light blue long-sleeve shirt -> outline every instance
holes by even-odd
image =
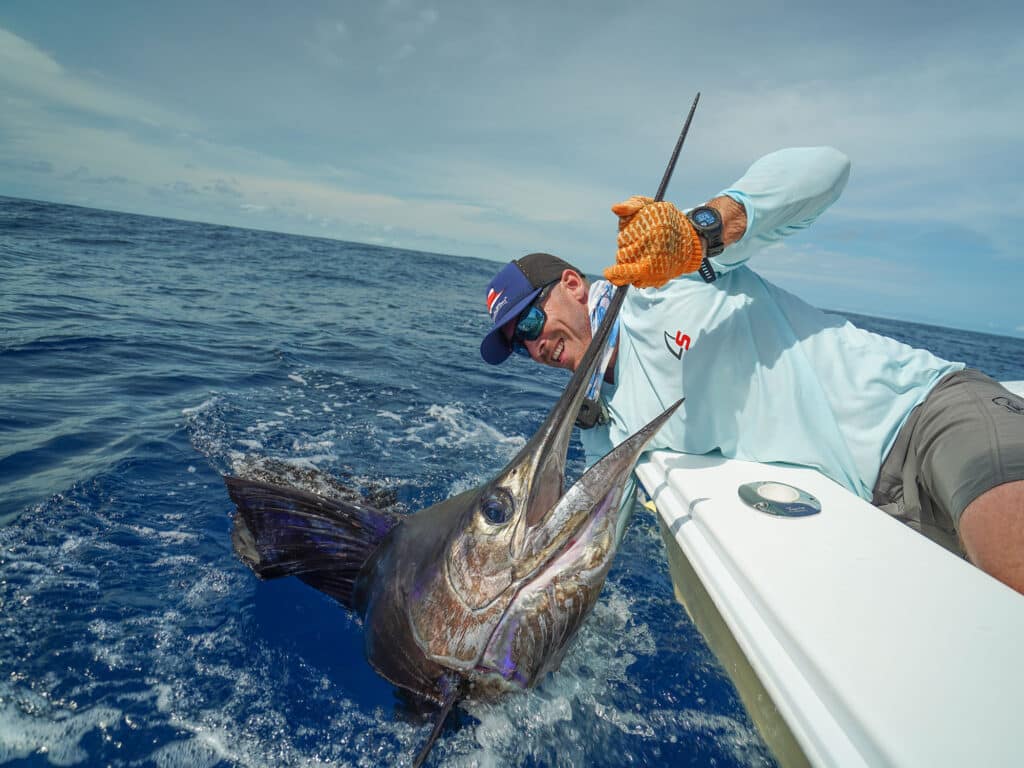
[[[813,467],[869,501],[882,462],[909,413],[943,376],[964,366],[856,327],[841,317],[821,311],[758,276],[746,263],[766,246],[809,226],[840,196],[851,167],[845,155],[831,148],[795,148],[774,152],[756,161],[738,181],[722,192],[745,206],[748,226],[743,237],[711,261],[721,276],[709,285],[695,273],[677,278],[658,290],[630,288],[620,313],[620,334],[613,383],[605,383],[601,391],[612,422],[580,433],[589,465],[684,395],[685,403],[653,439],[647,450],[666,448],[697,455],[717,451],[730,458]]]

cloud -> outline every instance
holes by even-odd
[[[319,167],[290,163],[280,158],[195,137],[186,137],[176,144],[152,141],[129,130],[75,125],[45,120],[36,130],[19,135],[15,151],[28,157],[46,157],[50,167],[60,173],[64,191],[60,198],[118,210],[136,210],[145,203],[127,187],[144,184],[150,197],[169,207],[148,208],[137,212],[171,215],[233,222],[232,214],[274,214],[260,225],[292,232],[305,232],[314,220],[341,239],[357,240],[376,236],[402,221],[399,235],[405,247],[422,247],[422,243],[442,243],[449,252],[461,240],[470,253],[493,247],[503,239],[522,235],[522,227],[511,220],[489,221],[487,205],[462,200],[375,192],[344,184],[345,170],[331,167],[323,178]],[[110,186],[110,198],[100,199],[81,190],[85,184]],[[115,181],[125,187],[125,194],[117,195]],[[89,158],[90,166],[81,165],[81,158]]]
[[[346,63],[346,59],[343,53],[351,37],[348,26],[343,20],[337,19],[318,20],[313,25],[311,38],[303,44],[313,60],[329,69],[341,69]]]
[[[9,159],[0,159],[0,169],[13,172],[26,172],[34,174],[49,174],[53,173],[53,165],[49,162],[44,160],[32,159],[24,160],[16,158]]]
[[[199,191],[190,183],[185,181],[177,180],[168,185],[169,190],[176,194],[199,195]]]
[[[99,116],[111,117],[155,127],[168,127],[180,130],[196,128],[193,122],[156,105],[121,92],[116,85],[97,82],[67,72],[54,58],[26,40],[0,27],[0,82],[39,106],[68,108]]]
[[[202,187],[203,191],[214,193],[218,195],[236,198],[240,198],[244,195],[238,188],[238,182],[235,180],[226,180],[218,178]]]
[[[676,28],[659,22],[672,7],[667,1],[629,8],[600,0],[583,13],[528,2],[513,13],[496,1],[456,7],[396,1],[381,3],[250,19],[228,38],[173,29],[146,55],[140,72],[120,70],[99,49],[119,37],[138,39],[153,32],[161,14],[142,12],[110,32],[111,11],[74,43],[62,36],[23,39],[0,29],[0,190],[129,210],[307,233],[504,260],[531,250],[550,250],[593,272],[613,260],[615,222],[607,206],[630,193],[653,194],[695,90],[703,97],[667,197],[683,206],[706,199],[738,177],[756,157],[784,145],[833,144],[852,156],[853,174],[844,196],[810,232],[758,261],[755,268],[789,285],[804,284],[813,295],[880,296],[879,302],[909,304],[926,299],[894,294],[912,284],[941,297],[923,262],[948,273],[968,243],[973,272],[999,271],[1001,283],[1019,282],[1021,189],[1012,158],[1024,154],[1019,77],[1024,51],[1011,23],[952,8],[942,24],[919,28],[917,15],[891,7],[881,28],[858,6],[820,33],[825,17],[811,7],[785,15],[747,0],[725,6],[716,28],[679,46]],[[136,98],[173,81],[190,88],[160,91],[167,106]],[[196,22],[213,31],[224,11],[198,11]],[[166,107],[185,100],[202,125]]]
[[[813,70],[782,80],[777,84],[733,85],[722,95],[723,107],[718,122],[721,153],[747,146],[760,153],[762,146],[789,144],[802,138],[814,143],[833,142],[857,159],[862,169],[873,173],[930,175],[951,168],[961,176],[964,159],[991,155],[994,146],[1020,147],[1024,140],[1020,131],[1021,102],[1005,95],[1018,89],[1019,72],[1024,69],[1024,45],[994,41],[983,56],[969,48],[948,49],[938,46],[902,67],[854,66],[852,49],[846,51],[835,41],[828,41],[829,51],[807,51],[807,60],[829,62],[837,56],[846,63],[833,78]],[[750,115],[757,115],[757,131],[749,131]],[[952,94],[971,101],[958,105]]]
[[[856,296],[865,293],[885,296],[887,301],[897,301],[906,294],[906,285],[922,286],[930,282],[928,270],[881,255],[865,255],[855,252],[845,252],[797,242],[774,244],[757,253],[751,266],[768,279],[784,286],[829,286],[836,295]],[[879,275],[885,275],[886,280],[879,280]]]
[[[131,185],[137,183],[133,180],[123,175],[98,175],[94,174],[85,166],[78,166],[72,170],[60,175],[61,180],[84,184],[99,185]]]

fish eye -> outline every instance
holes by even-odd
[[[512,516],[513,510],[512,500],[509,494],[503,490],[499,489],[484,497],[481,501],[480,511],[487,522],[493,525],[503,525],[509,522]]]

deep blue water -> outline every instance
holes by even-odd
[[[0,762],[16,765],[215,766],[390,765],[417,749],[430,727],[411,716],[363,660],[361,627],[335,603],[294,580],[261,583],[233,556],[223,472],[246,473],[276,460],[298,470],[315,469],[366,491],[387,488],[414,510],[476,485],[504,465],[540,423],[566,379],[519,360],[495,370],[481,363],[476,349],[486,322],[480,292],[498,265],[478,260],[0,198]],[[642,511],[634,519],[601,600],[560,669],[536,691],[468,709],[444,735],[432,759],[454,765],[774,765],[726,677],[674,599],[655,520]],[[855,323],[979,367],[999,379],[1024,379],[1024,340],[856,316]],[[582,471],[581,452],[574,441],[569,475]]]

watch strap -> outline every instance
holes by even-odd
[[[717,274],[706,255],[702,260],[700,267],[699,267],[698,272],[705,283],[713,283],[717,278]]]
[[[705,205],[696,208],[687,213],[687,217],[693,225],[701,241],[703,248],[703,257],[697,272],[706,283],[713,283],[717,278],[717,273],[708,258],[719,255],[724,249],[723,236],[723,226],[720,213],[709,206]],[[694,218],[694,212],[705,210],[712,212],[717,220],[717,226],[708,227],[703,225]]]

